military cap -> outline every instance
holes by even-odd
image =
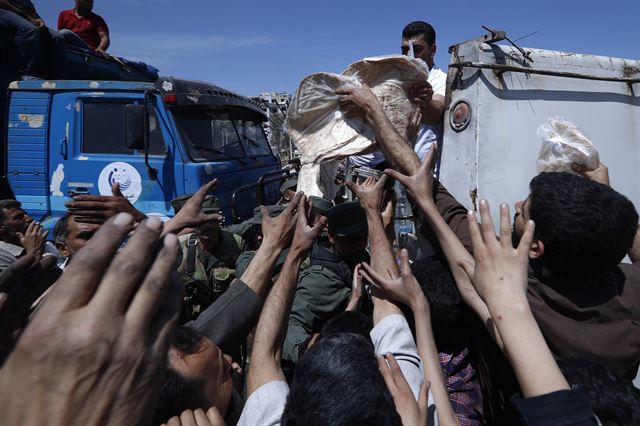
[[[309,200],[313,203],[313,210],[322,215],[326,216],[328,211],[333,207],[333,203],[330,201],[322,197],[313,196],[309,196]]]
[[[331,208],[327,213],[328,225],[329,230],[339,236],[351,236],[362,233],[367,231],[367,224],[366,213],[358,201],[354,201],[341,204]]]
[[[270,205],[266,207],[271,218],[276,217],[280,215],[287,207],[282,205]],[[254,215],[252,219],[251,218],[252,224],[261,225],[263,218],[262,213],[260,207],[256,207],[254,210]]]
[[[281,184],[280,189],[281,194],[284,194],[285,191],[297,187],[297,178],[292,178],[285,181]]]
[[[216,213],[220,211],[219,201],[216,196],[211,195],[207,195],[204,199],[201,207],[201,211],[208,214],[211,213]],[[191,197],[195,194],[191,193],[175,198],[171,202],[175,214],[177,214]]]

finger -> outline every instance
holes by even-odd
[[[153,347],[155,353],[162,357],[166,357],[170,345],[173,332],[178,322],[183,301],[184,286],[180,276],[175,270],[171,275],[170,285],[165,297],[161,301],[161,305],[149,328],[149,340],[154,342]]]
[[[385,169],[384,174],[394,179],[399,182],[405,186],[409,186],[407,185],[409,178],[409,176],[404,175],[397,171],[392,169]]]
[[[169,426],[182,426],[182,424],[179,417],[175,416],[171,418],[170,418],[167,423],[166,425]]]
[[[208,214],[203,214],[202,218],[204,223],[205,222],[216,222],[223,223],[226,219],[222,214],[218,213],[210,213]]]
[[[200,205],[201,204],[207,194],[217,187],[218,181],[217,179],[213,179],[213,180],[201,186],[196,192],[192,198],[199,201]]]
[[[44,229],[45,228],[40,228],[40,236],[45,240],[49,233],[49,231]],[[44,244],[44,241],[43,242]]]
[[[119,182],[114,182],[111,187],[112,195],[115,197],[124,197],[120,189],[120,185]]]
[[[100,282],[102,276],[112,260],[115,253],[133,226],[133,217],[126,213],[121,213],[106,222],[87,243],[84,247],[75,254],[73,261],[65,269],[63,275],[52,290],[47,302],[40,310],[38,315],[44,318],[52,317],[60,312],[84,306],[89,302]]]
[[[480,200],[480,210],[481,222],[480,227],[483,239],[485,246],[490,247],[495,246],[496,244],[495,228],[491,216],[489,204],[486,200]]]
[[[37,226],[38,226],[37,222],[34,221],[29,223],[25,232],[26,235],[33,233]]]
[[[470,210],[467,214],[467,218],[469,233],[471,238],[474,256],[477,259],[483,255],[486,248],[483,241],[477,221],[475,212]]]
[[[18,235],[19,240],[20,240],[24,239],[24,234],[20,233],[21,232],[16,232],[17,237]]]
[[[530,249],[533,240],[535,229],[535,223],[531,220],[529,220],[526,225],[525,231],[522,236],[520,240],[519,244],[517,248],[518,256],[522,259],[528,259],[528,253]]]
[[[388,178],[388,176],[383,174],[376,183],[375,186],[375,187],[379,189],[384,187],[387,182]]]
[[[314,225],[312,229],[313,235],[318,236],[326,226],[327,224],[327,218],[323,216],[320,216],[316,218]]]
[[[348,95],[352,93],[354,91],[355,87],[347,85],[345,85],[338,87],[335,91],[335,93],[338,95]]]
[[[432,144],[429,150],[424,162],[423,163],[423,167],[425,167],[430,176],[432,176],[434,171],[435,165],[435,161],[437,149],[437,145],[436,144]]]
[[[386,360],[381,356],[377,356],[377,359],[380,372],[390,392],[393,397],[396,390],[396,384],[393,378]]]
[[[106,214],[105,217],[98,217],[100,216],[92,217],[87,215],[77,216],[74,212],[74,218],[73,220],[78,223],[99,224],[103,224],[108,218]]]
[[[199,408],[193,412],[197,426],[211,426],[212,424],[211,422],[205,413],[203,409]]]
[[[95,208],[84,206],[86,207],[80,208],[67,208],[68,211],[75,216],[81,216],[108,219],[118,213],[110,209],[110,207],[105,204],[101,204],[99,207]]]
[[[72,198],[73,201],[67,202],[65,204],[67,207],[76,203],[83,202],[99,203],[103,203],[112,199],[112,196],[107,196],[85,195],[77,195]]]
[[[409,388],[409,385],[405,378],[399,365],[393,354],[387,353],[386,357],[389,367],[390,371],[395,383],[398,388]]]
[[[143,282],[134,297],[125,317],[126,322],[131,325],[133,331],[144,335],[154,317],[171,284],[172,275],[172,271],[175,270],[179,247],[178,241],[176,236],[172,234],[164,236],[163,245],[155,259],[151,268],[144,278]]]
[[[505,249],[513,248],[512,244],[511,235],[512,231],[511,222],[509,214],[509,208],[507,204],[503,203],[500,206],[500,234],[499,232],[500,240],[500,245]]]
[[[392,284],[389,281],[377,272],[367,263],[362,263],[361,273],[366,274],[367,280],[372,283],[384,288],[388,287]]]
[[[370,176],[365,179],[365,180],[362,184],[362,186],[367,187],[374,185],[375,185],[375,178],[371,176]]]
[[[304,195],[299,198],[298,204],[298,212],[297,223],[300,229],[304,229],[308,224],[307,207],[306,202],[307,204],[307,199]]]
[[[193,411],[191,410],[184,410],[180,415],[180,420],[182,424],[182,426],[198,426],[196,422],[195,416]]]
[[[400,254],[401,262],[401,274],[403,277],[407,277],[411,275],[412,275],[410,264],[408,251],[406,249],[402,249]]]
[[[138,287],[140,282],[144,277],[150,264],[155,258],[155,252],[162,229],[162,222],[158,219],[153,218],[143,221],[143,225],[138,227],[124,248],[116,255],[108,269],[90,304],[95,312],[109,312],[117,315],[126,312],[128,302]]]
[[[207,417],[213,426],[225,426],[225,423],[223,418],[219,411],[218,411],[216,407],[211,407],[206,413]]]
[[[352,192],[357,193],[359,189],[357,185],[353,182],[352,181],[348,181],[344,183]]]

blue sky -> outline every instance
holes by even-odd
[[[431,23],[437,31],[437,64],[445,70],[449,59],[447,52],[448,46],[482,34],[481,25],[504,30],[513,40],[534,32],[538,33],[521,41],[522,46],[638,59],[640,55],[638,28],[640,12],[640,0],[580,1],[552,0],[524,1],[520,0],[487,2],[466,0],[424,1],[334,1],[273,0],[267,1],[230,0],[95,0],[94,11],[104,17],[110,27],[112,41],[111,54],[146,61],[160,69],[161,74],[208,81],[245,95],[253,95],[267,91],[295,91],[300,80],[307,74],[322,71],[339,73],[350,63],[367,56],[399,53],[401,29],[411,20],[424,20]],[[73,0],[32,0],[49,26],[55,27],[59,10],[73,7]]]

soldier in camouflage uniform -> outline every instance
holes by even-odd
[[[181,236],[178,238],[182,252],[182,260],[178,270],[185,284],[185,311],[182,319],[186,321],[194,319],[224,292],[235,277],[235,263],[241,252],[239,242],[240,238],[221,229],[218,223],[210,222],[197,227],[193,233]],[[208,195],[203,202],[201,210],[205,213],[214,213],[220,210],[218,201],[214,196]],[[175,212],[179,211],[192,194],[188,194],[171,201]]]

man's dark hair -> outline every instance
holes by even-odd
[[[436,41],[436,33],[433,27],[428,23],[421,21],[414,21],[405,26],[402,32],[402,39],[410,39],[420,35],[424,38],[428,45],[433,45]]]
[[[317,342],[299,362],[292,382],[281,422],[282,426],[305,425],[399,425],[400,421],[391,395],[380,372],[371,341],[361,335],[350,333],[335,333]]]
[[[416,260],[410,267],[429,302],[431,320],[435,340],[439,349],[445,352],[458,352],[466,343],[465,335],[471,315],[467,306],[462,300],[450,270],[436,257],[429,257]]]
[[[53,231],[54,242],[59,243],[66,243],[68,235],[68,222],[71,214],[67,213],[59,219],[54,226]]]
[[[609,426],[620,426],[632,424],[640,419],[640,390],[636,389],[631,382],[620,379],[604,366],[598,363],[582,358],[559,360],[558,364],[563,374],[572,388],[582,390],[586,395],[595,413],[602,424]]]
[[[11,199],[2,199],[4,200],[0,200],[0,224],[4,223],[4,209],[17,209],[21,208],[22,204],[19,201]]]
[[[567,277],[581,277],[599,274],[618,265],[632,245],[638,225],[638,215],[631,201],[608,186],[590,180],[567,172],[548,172],[534,177],[530,184],[529,209],[530,217],[535,223],[535,237],[544,243],[544,252],[540,259],[543,265],[554,272]]]
[[[205,407],[207,403],[203,393],[204,382],[188,378],[169,368],[165,376],[165,378],[160,390],[159,401],[154,418],[154,425],[159,425],[168,421],[171,417],[178,416],[185,410],[189,409],[193,410]],[[196,353],[201,348],[203,341],[203,337],[195,331],[187,327],[181,326],[174,331],[171,343],[171,348],[175,349],[182,355],[188,355]]]
[[[337,333],[353,333],[368,338],[373,327],[372,319],[359,311],[347,311],[339,314],[332,318],[323,325],[320,334],[320,339],[324,338]]]

